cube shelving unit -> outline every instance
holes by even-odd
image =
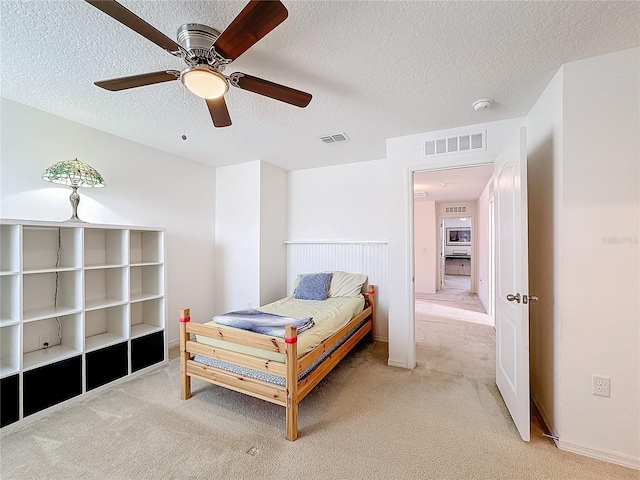
[[[0,399],[2,410],[1,427],[17,423],[31,415],[64,403],[87,392],[167,361],[165,269],[165,234],[164,229],[65,222],[61,223],[17,220],[0,220]]]

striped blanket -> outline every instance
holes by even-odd
[[[265,313],[255,309],[244,310],[226,313],[218,316],[214,316],[213,319],[216,323],[224,325],[251,331],[275,337],[284,338],[285,332],[286,325],[296,325],[298,334],[313,327],[315,325],[312,317],[296,318],[276,315]]]

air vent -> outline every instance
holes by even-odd
[[[468,207],[464,206],[452,206],[450,207],[445,207],[445,213],[466,213]]]
[[[414,194],[414,198],[426,198],[426,192],[424,191],[415,191]]]
[[[339,133],[331,135],[327,135],[319,137],[319,138],[323,143],[328,144],[346,141],[350,140],[349,139],[345,132],[341,132],[343,133]]]
[[[486,150],[486,131],[482,132],[462,135],[426,140],[424,144],[424,157],[443,155],[458,153],[464,153],[474,151],[481,151]]]

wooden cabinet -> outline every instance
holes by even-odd
[[[165,330],[165,287],[164,230],[152,228],[11,220],[1,220],[0,227],[0,363],[2,426],[14,423],[32,414],[53,406],[166,360],[167,352]]]

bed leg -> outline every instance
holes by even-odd
[[[374,286],[370,285],[367,293],[369,305],[372,310],[371,317],[372,321],[370,333],[370,339],[371,343],[375,343],[375,321],[376,317],[375,312],[376,314],[375,299],[375,290]]]
[[[292,325],[287,325],[285,331],[285,337],[286,385],[287,394],[286,417],[286,439],[290,441],[295,441],[298,436],[298,390],[297,365],[297,331],[296,327]]]
[[[181,400],[188,400],[191,396],[191,377],[187,375],[187,361],[189,360],[190,356],[186,349],[186,343],[190,336],[187,332],[187,323],[190,322],[190,308],[180,310],[180,363],[181,385]]]

